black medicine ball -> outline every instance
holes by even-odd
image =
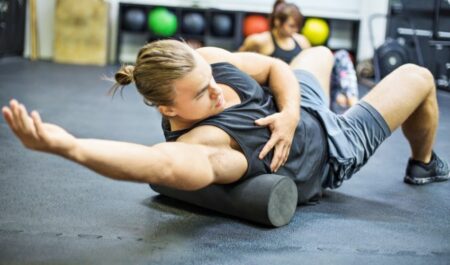
[[[228,36],[232,34],[232,20],[230,16],[225,14],[216,14],[213,16],[212,23],[212,33],[217,36]]]
[[[201,34],[204,32],[205,26],[205,20],[203,16],[201,14],[197,13],[189,13],[185,15],[184,16],[182,22],[182,30],[187,33],[192,34]]]

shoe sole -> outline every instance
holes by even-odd
[[[413,178],[409,176],[405,176],[404,178],[404,182],[408,184],[418,185],[422,185],[434,182],[440,182],[445,181],[450,179],[450,173],[444,176],[439,176],[424,178]]]

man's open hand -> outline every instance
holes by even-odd
[[[9,126],[14,133],[24,146],[30,149],[46,152],[64,155],[68,152],[75,146],[76,140],[73,136],[57,125],[45,123],[42,122],[38,112],[34,111],[29,115],[24,105],[13,99],[10,103],[9,107],[6,106],[2,108],[3,115]]]
[[[279,112],[257,120],[256,119],[255,123],[260,126],[266,126],[270,129],[271,133],[271,137],[262,150],[259,155],[259,158],[262,159],[275,147],[273,158],[270,167],[272,172],[276,172],[286,161],[289,155],[292,142],[296,128],[298,124],[299,120],[291,115],[287,112]]]

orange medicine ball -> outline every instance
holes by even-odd
[[[243,32],[246,37],[252,34],[264,32],[269,30],[269,22],[267,18],[265,16],[261,15],[249,15],[244,19]]]

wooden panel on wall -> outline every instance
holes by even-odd
[[[57,0],[55,12],[54,61],[63,63],[90,64],[103,65],[107,63],[108,35],[108,4],[102,0]]]

